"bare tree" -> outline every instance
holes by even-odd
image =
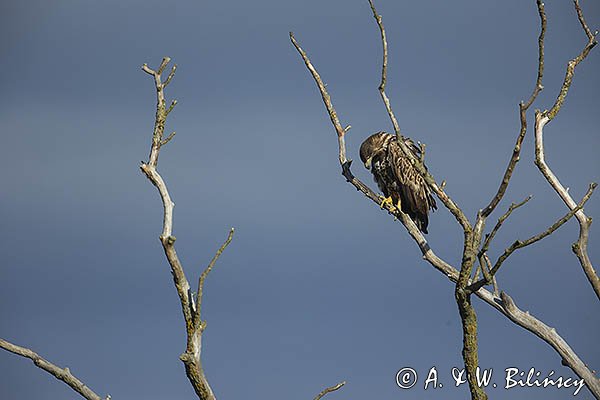
[[[479,364],[477,337],[477,316],[471,302],[473,293],[518,325],[530,331],[552,346],[562,359],[585,383],[596,398],[600,398],[600,382],[595,375],[556,331],[529,313],[519,309],[512,298],[504,291],[500,292],[495,281],[495,275],[503,264],[514,251],[532,244],[550,235],[575,215],[580,225],[579,237],[573,249],[593,289],[600,298],[598,289],[599,281],[587,253],[587,242],[591,220],[583,213],[583,207],[597,185],[593,182],[579,203],[575,202],[544,161],[543,129],[559,112],[570,88],[576,66],[585,59],[596,43],[597,32],[592,33],[586,23],[578,0],[573,2],[580,23],[587,37],[587,42],[579,54],[568,63],[565,79],[555,102],[550,110],[535,112],[536,165],[570,210],[544,231],[527,239],[516,240],[493,264],[487,254],[493,239],[503,223],[515,209],[525,205],[530,197],[517,204],[513,203],[499,219],[492,230],[484,237],[486,221],[504,197],[520,155],[522,143],[527,131],[527,112],[543,88],[542,83],[544,68],[544,42],[547,23],[544,5],[540,0],[536,2],[540,19],[540,26],[537,78],[534,89],[528,100],[519,104],[520,128],[513,151],[497,191],[488,204],[477,212],[475,223],[471,223],[461,208],[444,190],[445,182],[439,184],[423,165],[425,146],[421,147],[422,158],[418,158],[407,147],[386,91],[388,59],[388,45],[382,18],[377,12],[373,2],[368,0],[380,32],[383,51],[382,71],[379,91],[397,138],[397,143],[448,211],[453,215],[463,232],[462,260],[458,268],[451,265],[436,255],[421,232],[408,215],[392,205],[380,202],[382,198],[352,174],[351,169],[352,160],[347,158],[345,139],[351,125],[343,126],[336,113],[326,86],[308,56],[291,32],[290,38],[316,83],[338,138],[338,155],[343,175],[350,184],[401,222],[420,249],[424,259],[455,283],[455,296],[463,328],[463,349],[462,353],[472,399],[487,399],[486,393],[477,385],[476,370]],[[487,285],[493,285],[493,292],[485,289]]]
[[[161,76],[172,59],[165,57],[157,69],[153,70],[146,64],[142,65],[142,70],[153,77],[157,101],[155,119],[150,152],[148,160],[140,165],[141,170],[159,192],[163,207],[163,228],[159,238],[169,265],[182,310],[187,338],[185,351],[179,357],[185,367],[186,375],[198,398],[202,400],[214,400],[216,397],[205,375],[201,360],[202,335],[208,325],[202,318],[201,311],[205,281],[220,256],[232,240],[235,228],[231,228],[225,241],[220,247],[199,277],[196,290],[193,292],[175,248],[176,238],[173,234],[173,213],[174,205],[166,184],[157,169],[160,149],[175,137],[175,131],[165,137],[165,126],[167,118],[177,104],[176,100],[171,101],[170,105],[166,107],[165,89],[173,79],[177,68],[175,63],[164,81]],[[87,400],[110,400],[110,395],[103,398],[90,389],[70,372],[69,368],[61,368],[43,358],[32,350],[0,339],[0,347],[12,353],[32,360],[36,366],[44,370],[65,383]],[[344,381],[321,391],[314,399],[318,400],[344,386]]]

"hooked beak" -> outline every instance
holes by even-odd
[[[364,163],[365,168],[369,170],[371,169],[372,157],[371,157],[367,159]]]

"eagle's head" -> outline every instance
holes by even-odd
[[[367,169],[371,169],[371,165],[373,158],[382,153],[385,152],[386,147],[391,135],[384,132],[379,132],[370,136],[361,144],[360,149],[360,156],[361,160],[364,164]]]

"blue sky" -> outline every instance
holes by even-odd
[[[208,321],[203,356],[207,376],[219,398],[312,398],[324,387],[346,379],[348,385],[329,398],[461,399],[467,397],[467,387],[451,388],[450,368],[461,365],[461,329],[451,283],[425,263],[403,227],[344,182],[337,159],[337,140],[314,83],[288,39],[293,30],[327,84],[342,123],[353,125],[347,139],[349,156],[358,160],[358,145],[372,132],[392,129],[377,92],[381,58],[380,37],[366,1],[260,1],[249,2],[65,1],[4,2],[0,7],[0,51],[3,61],[0,119],[3,127],[0,250],[4,257],[0,295],[0,337],[32,348],[59,365],[68,367],[98,393],[118,399],[188,399],[194,396],[178,357],[185,345],[183,323],[171,277],[159,243],[161,209],[158,194],[137,168],[149,152],[155,100],[151,78],[139,69],[144,62],[155,67],[165,55],[178,64],[178,72],[166,95],[179,101],[166,126],[178,134],[162,152],[159,167],[176,203],[174,233],[188,277],[193,283],[233,225],[236,237],[206,282],[204,313]],[[498,2],[377,2],[387,28],[390,48],[388,93],[406,135],[426,143],[428,168],[472,219],[495,192],[518,132],[517,102],[528,97],[534,85],[539,24],[534,0]],[[577,238],[578,225],[572,220],[551,237],[512,256],[498,275],[499,285],[522,307],[557,329],[589,366],[600,368],[598,303],[569,246]],[[598,49],[580,66],[562,113],[546,129],[547,161],[577,200],[590,182],[598,180]],[[517,367],[574,376],[549,346],[476,299],[480,328],[481,367],[494,368],[498,383],[505,368]],[[533,194],[530,204],[515,212],[498,236],[491,253],[495,257],[514,240],[540,232],[565,213],[565,207],[533,165],[533,135],[529,131],[511,187],[491,222],[512,202]],[[566,64],[586,42],[570,2],[548,0],[545,88],[533,108],[549,108],[560,86]],[[77,399],[76,393],[26,361],[0,352],[0,397],[8,399]],[[431,218],[428,239],[433,249],[451,263],[459,262],[462,234],[450,214],[441,208]],[[393,381],[397,370],[409,366],[423,374],[436,365],[445,388],[400,390]],[[492,398],[564,399],[572,395],[567,389],[488,389]],[[600,4],[581,1],[592,30],[600,26]],[[598,260],[598,237],[593,226],[589,246],[591,259]],[[375,188],[369,173],[355,162],[354,173]],[[596,197],[585,208],[595,218],[600,210]],[[584,390],[577,398],[592,398]]]

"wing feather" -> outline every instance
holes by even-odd
[[[399,192],[403,211],[408,213],[412,218],[418,220],[420,226],[426,231],[429,210],[437,208],[435,201],[428,186],[423,178],[412,164],[409,158],[405,156],[397,142],[393,140],[390,144],[387,151],[388,163],[395,178],[399,184]],[[406,144],[416,157],[420,157],[420,150],[410,139],[406,139]]]

